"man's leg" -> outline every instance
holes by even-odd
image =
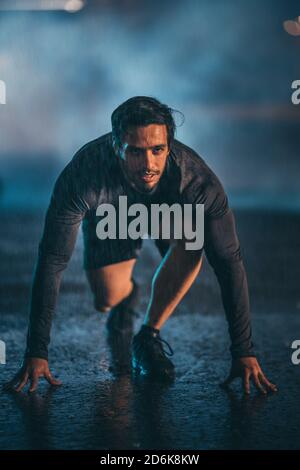
[[[162,255],[163,250],[165,254],[153,278],[151,295],[145,318],[142,326],[138,334],[134,336],[132,344],[132,366],[134,371],[139,374],[154,376],[160,379],[174,380],[175,376],[175,370],[174,365],[166,355],[173,355],[172,349],[168,343],[160,337],[159,330],[177,306],[191,286],[200,270],[202,263],[202,250],[198,251],[190,251],[186,250],[183,241],[172,241],[168,249],[161,250],[160,245],[157,244]],[[168,347],[169,351],[164,349],[162,342]]]
[[[129,295],[133,289],[132,274],[134,266],[136,262],[136,257],[128,260],[109,265],[96,269],[86,270],[87,277],[92,291],[94,295],[94,305],[97,310],[103,313],[108,312],[113,307],[119,303]]]
[[[152,291],[145,318],[143,323],[156,329],[160,329],[182,299],[189,289],[200,271],[202,264],[202,250],[196,251],[190,251],[185,249],[185,243],[182,241],[175,241],[170,246],[155,274],[152,281]]]

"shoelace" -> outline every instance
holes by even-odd
[[[161,344],[159,344],[160,346],[162,351],[169,356],[172,356],[174,353],[171,347],[167,341],[163,339],[159,336],[157,336],[153,338]],[[163,347],[163,345],[162,343],[166,344],[170,351],[171,352],[166,351]]]

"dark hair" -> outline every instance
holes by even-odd
[[[119,147],[121,146],[122,140],[129,127],[134,126],[146,126],[150,124],[165,124],[167,128],[169,147],[175,135],[176,125],[172,114],[176,111],[152,97],[142,96],[135,96],[124,102],[115,109],[111,116],[113,142]]]

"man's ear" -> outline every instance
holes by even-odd
[[[118,155],[118,149],[116,145],[114,143],[113,145],[113,149],[115,154]]]
[[[116,143],[115,139],[113,137],[112,142],[112,144],[114,152],[118,157],[119,154],[119,148],[117,144]]]

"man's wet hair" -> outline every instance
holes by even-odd
[[[127,132],[130,127],[145,126],[152,124],[165,124],[167,128],[168,140],[168,147],[172,142],[175,136],[176,126],[173,114],[177,111],[162,103],[154,97],[142,96],[135,96],[125,101],[114,110],[111,116],[112,129],[112,133],[114,144],[118,147],[122,146],[122,141]]]

